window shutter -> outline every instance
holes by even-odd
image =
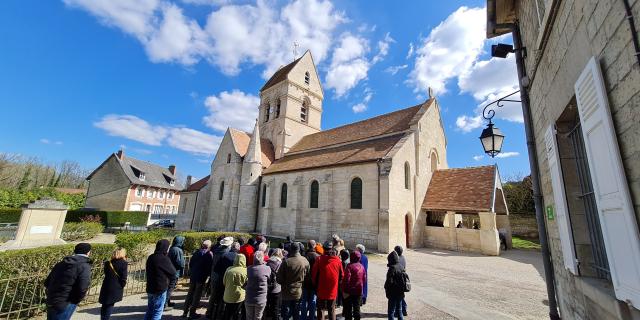
[[[575,250],[568,209],[567,208],[566,196],[560,160],[559,159],[556,134],[552,124],[548,129],[545,136],[545,144],[547,156],[547,160],[550,172],[553,192],[554,207],[556,216],[556,223],[558,227],[562,251],[563,255],[564,265],[572,274],[577,274],[577,265],[575,257]]]
[[[640,238],[623,166],[608,103],[602,75],[597,60],[593,56],[575,84],[575,91],[585,144],[598,212],[599,216],[613,284],[615,289],[616,297],[620,300],[632,303],[636,308],[640,308]]]

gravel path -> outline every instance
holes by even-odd
[[[514,250],[508,251],[499,257],[493,257],[430,249],[407,250],[408,271],[412,282],[412,291],[406,297],[409,308],[409,319],[544,319],[547,313],[545,284],[542,277],[542,266],[539,252]],[[387,301],[384,294],[383,284],[386,273],[386,255],[370,255],[369,284],[369,300],[362,310],[364,319],[386,318]],[[117,304],[112,319],[142,319],[146,308],[146,295],[134,295]],[[99,318],[99,305],[91,305],[83,308],[74,315],[73,320],[95,319]],[[167,310],[163,319],[180,319],[181,310]],[[175,300],[180,307],[186,294],[186,287],[178,289]],[[198,313],[204,313],[204,309],[200,309]]]

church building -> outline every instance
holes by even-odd
[[[212,164],[205,197],[209,200],[188,217],[183,217],[191,229],[255,232],[273,236],[290,236],[296,239],[314,239],[323,241],[338,233],[351,247],[359,242],[374,250],[386,251],[398,244],[420,248],[424,243],[429,202],[424,200],[434,172],[448,169],[445,133],[437,100],[433,97],[417,105],[361,121],[328,130],[321,130],[324,92],[311,54],[308,50],[299,58],[275,72],[260,90],[259,117],[251,134],[230,127],[226,132]],[[490,211],[496,199],[495,185],[491,183],[485,203],[492,203],[481,210]],[[495,222],[493,218],[492,238],[498,239]],[[498,173],[496,167],[491,167],[489,175]],[[447,212],[445,207],[438,207],[439,213]],[[498,202],[505,202],[500,191]]]

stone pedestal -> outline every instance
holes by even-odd
[[[480,238],[481,250],[483,254],[490,255],[499,255],[499,251],[500,245],[499,239],[498,232],[496,228],[496,217],[495,213],[487,212],[478,213],[480,220]]]
[[[0,250],[6,250],[46,246],[63,244],[67,243],[60,238],[68,207],[61,202],[51,199],[40,199],[23,206],[22,212],[15,239],[7,242],[4,245],[0,246]]]

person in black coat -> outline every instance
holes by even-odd
[[[200,249],[195,250],[189,262],[190,278],[189,290],[183,307],[183,313],[182,317],[188,317],[192,319],[200,317],[196,312],[200,302],[202,294],[207,278],[209,278],[211,267],[212,269],[213,254],[210,250],[211,244],[211,240],[205,240],[202,244]]]
[[[65,258],[54,266],[44,283],[46,290],[47,319],[52,320],[66,320],[70,319],[77,306],[85,296],[90,286],[91,278],[91,261],[89,257],[91,253],[91,245],[87,243],[80,243],[75,246],[73,255]]]
[[[169,240],[163,239],[157,242],[155,252],[149,256],[146,262],[146,271],[147,275],[146,284],[146,291],[148,295],[148,308],[144,320],[159,320],[161,319],[170,282],[177,278],[177,272],[171,261],[167,255],[169,247]]]
[[[98,301],[102,304],[101,309],[101,320],[108,320],[112,313],[115,303],[121,301],[123,296],[123,291],[125,287],[127,279],[128,265],[126,258],[126,249],[122,248],[117,248],[113,253],[111,260],[104,262],[104,274],[105,276],[102,284]]]
[[[403,277],[404,270],[399,262],[399,257],[396,251],[392,251],[387,257],[388,263],[388,269],[384,286],[386,296],[388,300],[388,319],[393,319],[395,315],[400,320],[404,319],[401,310],[401,305],[404,298],[404,275]]]
[[[403,247],[399,245],[395,246],[394,251],[398,254],[399,258],[399,263],[402,268],[406,273],[406,260],[404,255],[403,254]],[[407,309],[407,305],[405,299],[403,298],[401,303],[402,307],[402,314],[405,316],[409,315],[408,314]]]

